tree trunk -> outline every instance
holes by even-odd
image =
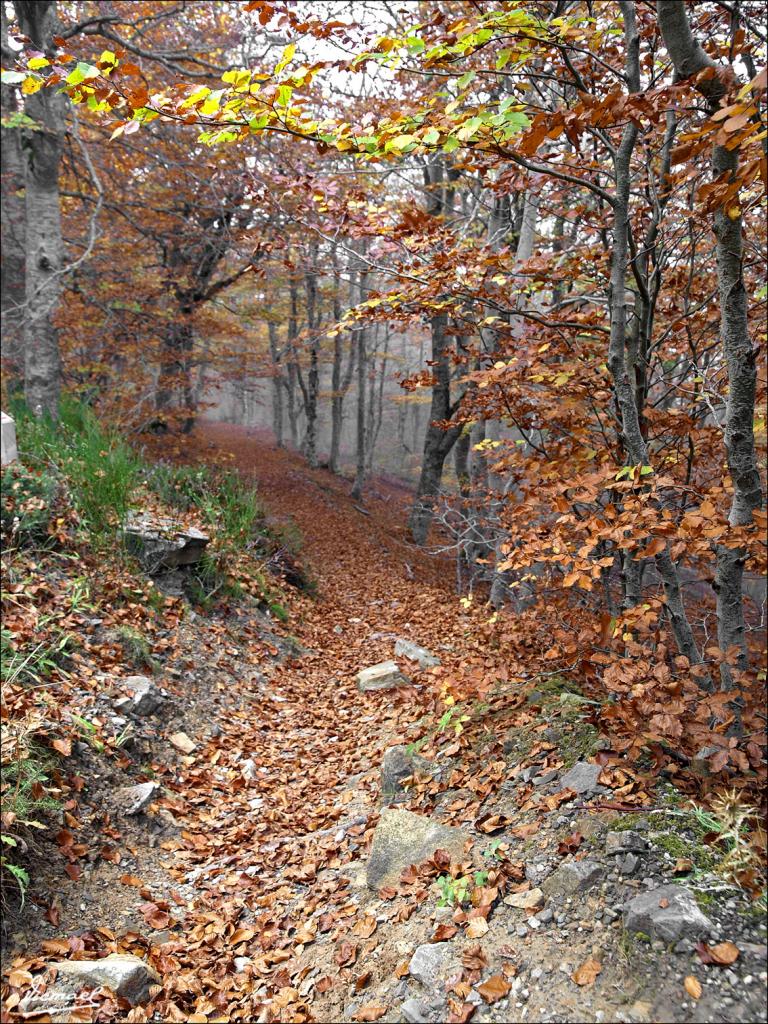
[[[315,245],[310,250],[311,269],[305,276],[305,281],[307,312],[307,325],[310,333],[309,346],[309,364],[306,388],[304,392],[305,403],[306,429],[304,444],[304,453],[311,467],[315,468],[318,464],[317,449],[317,409],[319,390],[319,377],[318,354],[319,339],[316,334],[317,324],[317,276],[315,267],[317,260],[317,249]]]
[[[286,385],[288,422],[292,447],[298,449],[299,426],[298,421],[299,414],[296,405],[296,390],[298,374],[297,354],[295,346],[298,333],[298,296],[295,282],[292,278],[290,285],[290,306],[287,330],[286,356],[287,368]]]
[[[55,319],[59,303],[64,257],[60,215],[59,170],[65,132],[66,101],[59,91],[49,88],[43,88],[25,98],[25,114],[36,122],[35,130],[22,129],[22,152],[24,160],[26,233],[25,239],[26,269],[24,332],[24,364],[25,396],[29,408],[36,416],[47,415],[57,419],[61,384],[61,368],[58,334]],[[51,51],[52,37],[57,33],[56,4],[51,0],[15,0],[14,5],[21,32],[29,37],[33,47],[41,51]]]
[[[331,435],[329,467],[333,473],[338,473],[343,422],[343,403],[350,386],[354,369],[355,353],[354,335],[350,341],[349,354],[346,367],[342,375],[343,351],[343,334],[339,332],[334,335],[334,352],[332,370]],[[341,281],[338,270],[334,269],[335,287],[333,301],[334,322],[339,325],[342,315],[340,288]],[[350,271],[350,293],[354,288],[353,280],[354,274]],[[334,268],[336,268],[336,253],[334,249]],[[350,304],[354,304],[354,299],[350,298]]]
[[[721,310],[720,333],[728,374],[728,391],[725,426],[725,444],[733,491],[729,520],[732,526],[749,525],[753,520],[753,513],[762,506],[763,497],[754,444],[754,412],[756,388],[756,356],[750,341],[747,318],[747,297],[742,278],[742,217],[738,211],[721,209],[715,213],[716,259]],[[685,5],[671,0],[657,0],[657,12],[661,34],[675,69],[677,80],[697,75],[696,88],[706,99],[713,113],[719,106],[726,89],[717,73],[706,77],[698,74],[705,69],[716,70],[716,65],[693,37]],[[743,574],[746,551],[718,544],[715,587],[717,598],[718,644],[722,652],[737,651],[736,668],[744,671],[748,666],[743,607]],[[714,177],[732,179],[737,171],[739,150],[717,145],[713,148],[712,165]],[[724,661],[721,666],[721,684],[724,689],[733,689],[732,668]]]
[[[434,504],[441,487],[444,464],[446,458],[462,430],[463,424],[456,424],[446,429],[444,425],[452,416],[450,389],[450,364],[446,339],[447,317],[446,313],[438,313],[431,318],[432,347],[432,370],[435,380],[432,390],[429,420],[425,436],[422,465],[416,496],[409,518],[409,531],[414,542],[421,545],[426,541],[433,514]]]
[[[24,382],[23,319],[25,296],[25,237],[24,164],[21,147],[21,129],[12,123],[19,114],[15,88],[0,84],[0,103],[2,114],[0,161],[2,215],[0,219],[2,262],[0,266],[0,334],[3,362],[3,374],[9,394],[21,390]],[[0,8],[2,23],[0,39],[3,66],[13,66],[16,55],[8,46],[8,27],[5,3]]]
[[[283,448],[283,394],[284,382],[280,363],[281,355],[279,349],[277,324],[272,321],[268,321],[268,331],[270,354],[272,365],[272,396],[273,430],[278,448]]]
[[[155,404],[157,412],[173,418],[180,416],[179,427],[183,433],[189,433],[195,421],[195,400],[191,376],[191,357],[193,345],[192,310],[184,305],[171,320],[164,335]]]
[[[361,325],[356,329],[357,391],[356,436],[356,473],[351,495],[357,500],[361,499],[365,481],[366,429],[366,410],[367,332],[365,327]],[[359,270],[359,301],[363,302],[367,293],[367,271]]]
[[[630,464],[644,466],[649,464],[649,451],[641,429],[634,385],[630,378],[627,365],[627,300],[625,284],[628,272],[629,208],[631,182],[630,163],[638,134],[638,128],[630,121],[624,129],[615,157],[615,193],[613,203],[613,246],[612,250],[609,299],[610,307],[610,336],[607,362],[613,379],[614,393],[619,410],[623,445]],[[655,559],[663,584],[671,627],[679,650],[694,665],[701,664],[701,657],[684,606],[678,571],[667,546]],[[635,5],[631,0],[621,0],[620,5],[623,16],[626,51],[627,79],[631,93],[640,90],[639,38],[636,28]]]

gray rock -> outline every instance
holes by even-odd
[[[425,648],[409,640],[402,638],[398,638],[395,643],[394,653],[396,657],[402,657],[417,662],[422,669],[437,666],[441,664],[440,659],[435,655]]]
[[[623,916],[624,926],[631,933],[641,932],[666,942],[674,942],[683,938],[705,934],[713,930],[713,924],[700,910],[692,893],[683,886],[665,885],[647,892],[639,894],[626,905]]]
[[[242,956],[234,957],[234,965],[237,972],[240,973],[246,970],[253,962],[250,957]]]
[[[146,514],[142,516],[129,515],[124,525],[123,534],[127,549],[137,556],[146,570],[152,572],[162,569],[172,569],[199,562],[210,541],[209,537],[195,528],[179,529],[179,523],[172,519]]]
[[[106,987],[125,999],[133,1006],[146,1002],[149,998],[151,985],[160,981],[159,976],[146,962],[136,956],[128,954],[111,954],[105,958],[97,960],[64,961],[51,964],[57,971],[60,978],[76,989],[87,987]]]
[[[619,865],[619,870],[622,875],[630,875],[634,873],[639,864],[639,859],[634,853],[627,853],[622,859]]]
[[[628,830],[629,831],[609,831],[606,836],[605,845],[605,852],[609,855],[622,855],[628,853],[642,853],[648,850],[649,844],[647,840],[636,832]]]
[[[5,466],[18,459],[18,453],[16,435],[15,420],[3,411],[0,415],[0,465]]]
[[[539,912],[536,916],[538,920],[541,924],[546,924],[551,922],[554,917],[554,913],[552,908],[546,908]]]
[[[437,849],[446,850],[455,861],[462,858],[467,835],[460,829],[437,823],[430,819],[402,809],[385,809],[374,832],[372,847],[366,869],[366,880],[369,887],[377,890],[383,886],[397,885],[403,869],[412,864],[417,864],[431,857]]]
[[[155,683],[148,677],[141,675],[132,675],[121,681],[121,687],[134,691],[127,708],[136,715],[143,716],[153,713],[161,704],[163,697]]]
[[[409,753],[406,745],[399,745],[387,749],[383,755],[380,785],[381,799],[383,803],[389,803],[406,797],[407,793],[403,781],[418,772],[433,775],[439,774],[440,769],[432,762],[416,754]]]
[[[426,1024],[430,1021],[427,1008],[418,1000],[414,998],[410,998],[401,1005],[400,1012],[402,1019],[410,1024]]]
[[[539,787],[547,784],[555,780],[559,774],[557,770],[553,769],[536,776],[533,780],[533,786]]]
[[[588,860],[579,860],[564,864],[542,883],[542,889],[548,895],[569,895],[573,893],[586,891],[598,883],[603,878],[603,867],[596,862]]]
[[[578,762],[561,779],[561,788],[574,790],[578,794],[592,793],[598,786],[598,778],[602,771],[602,766],[586,762]]]
[[[358,689],[364,692],[392,689],[412,684],[409,678],[401,673],[396,663],[390,660],[369,667],[360,671],[357,676]]]
[[[450,943],[445,942],[420,945],[415,951],[409,964],[409,974],[417,981],[430,990],[434,990],[440,980],[448,977],[452,969],[458,968],[454,949]]]
[[[151,781],[133,786],[116,789],[114,796],[123,814],[129,816],[137,815],[143,812],[160,792],[159,784]]]

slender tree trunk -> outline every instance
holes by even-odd
[[[743,226],[740,211],[718,209],[715,215],[716,257],[721,312],[720,333],[728,374],[728,390],[725,427],[725,446],[733,490],[729,521],[732,526],[744,526],[752,523],[754,512],[762,506],[763,496],[754,443],[754,412],[756,389],[756,356],[749,337],[747,314],[748,303],[742,275],[743,245],[742,238]],[[726,87],[716,73],[705,76],[698,74],[705,69],[716,70],[716,65],[693,37],[685,5],[667,0],[657,0],[657,12],[661,34],[674,66],[677,80],[696,76],[696,87],[708,102],[711,111],[718,109]],[[715,588],[717,597],[718,645],[723,652],[737,651],[736,668],[744,671],[748,665],[743,606],[743,574],[746,551],[718,544]],[[716,145],[713,150],[712,167],[715,178],[733,178],[738,167],[739,150]],[[724,689],[732,689],[734,684],[732,668],[724,661],[721,666],[721,684]]]
[[[292,445],[293,449],[298,449],[299,426],[298,421],[299,415],[296,405],[296,391],[298,380],[298,368],[296,346],[296,340],[298,333],[298,295],[295,282],[292,278],[290,285],[290,303],[287,330],[286,358],[287,368],[286,385],[288,422]]]
[[[317,260],[317,249],[314,245],[310,251],[311,270],[305,276],[306,301],[307,305],[307,325],[310,333],[309,348],[309,363],[306,388],[304,394],[305,400],[306,430],[304,444],[304,453],[311,467],[316,467],[318,463],[317,448],[317,423],[319,384],[318,350],[319,340],[316,335],[317,325],[317,275],[315,267]]]
[[[367,465],[369,477],[373,472],[373,467],[376,447],[383,419],[384,390],[387,368],[389,349],[390,331],[389,326],[385,324],[384,333],[384,344],[380,370],[377,383],[374,375],[374,382],[378,386],[371,392],[371,405],[373,412],[369,434],[369,440],[367,458]]]
[[[272,366],[272,396],[273,430],[278,448],[282,448],[284,444],[283,439],[283,397],[284,383],[280,360],[281,356],[279,348],[277,324],[270,320],[268,324],[268,331],[270,354]]]
[[[366,409],[367,329],[361,324],[355,331],[356,339],[357,391],[356,429],[356,474],[351,493],[352,497],[359,501],[362,497],[365,477],[366,459]],[[359,273],[359,301],[363,302],[367,293],[367,271],[361,269]]]
[[[21,148],[21,130],[12,123],[19,113],[16,98],[16,91],[12,86],[0,85],[0,102],[2,117],[0,156],[0,195],[2,215],[0,221],[2,260],[0,267],[0,323],[4,378],[9,394],[21,390],[24,382],[23,317],[25,298],[25,237],[24,164]],[[3,66],[12,67],[16,55],[8,45],[8,29],[6,5],[2,4],[0,8],[2,23],[0,38]]]
[[[626,282],[629,269],[628,244],[629,235],[630,163],[638,134],[638,128],[630,121],[624,129],[615,158],[615,193],[613,203],[613,241],[610,282],[610,334],[608,364],[613,380],[614,392],[620,415],[623,444],[631,465],[649,465],[649,452],[641,428],[635,388],[627,368],[627,307]],[[679,650],[694,665],[701,664],[701,657],[685,610],[678,571],[667,546],[655,559],[662,580],[671,627]],[[627,56],[627,79],[631,92],[639,92],[640,86],[639,38],[637,33],[634,1],[621,0],[620,5],[624,20],[624,31]]]
[[[463,424],[456,424],[446,429],[444,425],[452,416],[450,385],[450,365],[446,335],[447,316],[444,312],[431,317],[432,349],[432,370],[435,380],[432,390],[429,420],[425,437],[421,472],[415,500],[409,518],[409,531],[414,542],[421,545],[426,541],[433,514],[434,505],[441,486],[445,460],[463,428]]]
[[[65,132],[66,101],[57,89],[45,88],[25,97],[25,114],[36,122],[35,130],[22,129],[22,152],[24,159],[26,234],[25,240],[26,270],[24,330],[24,372],[26,401],[33,413],[57,418],[61,384],[61,368],[58,333],[55,320],[60,298],[64,253],[60,215],[59,170]],[[47,0],[15,0],[14,5],[21,32],[28,36],[34,48],[41,51],[50,51],[57,31],[56,4]]]
[[[340,332],[334,336],[334,353],[332,371],[331,438],[329,468],[334,474],[339,472],[340,449],[343,427],[343,403],[350,386],[354,370],[355,356],[355,338],[351,337],[346,367],[342,374],[344,335]],[[339,271],[334,269],[335,286],[333,300],[334,319],[337,324],[341,321],[342,313],[340,287],[341,283]],[[354,304],[354,273],[350,271],[350,304]],[[336,265],[336,254],[334,250],[334,268]]]
[[[158,413],[172,417],[180,416],[179,428],[185,433],[190,431],[195,419],[195,402],[191,374],[191,357],[193,346],[192,309],[185,305],[180,308],[168,324],[163,339],[160,368],[157,386],[155,404]]]

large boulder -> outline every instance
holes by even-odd
[[[152,572],[162,569],[173,569],[199,562],[210,540],[208,536],[193,527],[183,528],[173,519],[144,514],[140,516],[129,516],[124,524],[123,533],[127,549],[137,556],[146,570]]]
[[[623,918],[625,928],[631,933],[640,933],[668,942],[707,934],[713,930],[713,924],[699,908],[692,893],[685,886],[665,885],[640,894],[625,906]]]
[[[357,684],[359,689],[364,692],[398,688],[406,685],[410,685],[411,681],[400,671],[396,663],[390,660],[369,667],[360,671],[357,676]]]
[[[409,660],[417,662],[422,669],[438,666],[441,663],[439,658],[427,649],[405,638],[397,638],[395,645],[395,656],[405,658]]]
[[[446,850],[455,861],[463,857],[467,835],[460,829],[440,824],[430,819],[403,809],[387,809],[382,812],[380,820],[375,830],[371,850],[366,869],[366,881],[369,888],[377,890],[383,887],[397,885],[403,870],[412,864],[418,864],[428,859],[439,849]]]
[[[51,964],[57,971],[60,978],[74,989],[106,987],[125,999],[132,1005],[144,1003],[149,999],[151,985],[160,982],[159,974],[143,960],[136,956],[128,954],[111,954],[105,958],[97,960],[70,960]]]
[[[436,776],[440,773],[439,767],[432,762],[414,753],[410,753],[406,745],[397,745],[386,750],[383,757],[380,785],[382,803],[389,803],[404,799],[408,796],[404,784],[405,780],[417,774]]]

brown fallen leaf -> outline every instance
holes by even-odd
[[[358,947],[347,941],[342,941],[334,957],[336,963],[341,967],[350,966],[354,964],[357,958],[358,952]]]
[[[673,871],[673,874],[688,874],[693,868],[693,861],[689,858],[685,858],[679,857],[676,861]]]
[[[594,959],[590,958],[574,971],[571,977],[574,982],[580,986],[587,987],[593,985],[602,968],[600,963]]]
[[[488,932],[489,927],[487,921],[481,916],[470,921],[466,931],[466,936],[469,938],[480,938]]]
[[[455,936],[458,932],[458,927],[452,924],[442,923],[436,929],[434,933],[429,939],[430,944],[449,940]]]
[[[669,900],[663,896],[658,902],[658,906],[663,909],[669,908]]]
[[[690,975],[685,977],[684,982],[684,988],[688,995],[695,1000],[699,999],[702,993],[702,987],[700,982],[693,976]]]
[[[368,985],[372,977],[372,971],[368,971],[356,978],[354,985],[356,991],[360,991]]]
[[[481,970],[489,964],[487,958],[479,943],[465,950],[461,955],[460,959],[463,966],[470,970]]]
[[[557,853],[562,856],[575,852],[581,844],[584,837],[580,832],[575,831],[559,843],[557,849]]]
[[[356,922],[351,931],[360,938],[369,938],[376,930],[378,925],[375,917],[367,916]]]
[[[357,1012],[353,1015],[353,1020],[363,1022],[374,1022],[378,1020],[387,1013],[388,1008],[379,1004],[373,1003],[369,1003],[361,1006]]]
[[[485,982],[477,987],[477,990],[486,1002],[492,1004],[505,997],[510,991],[512,986],[502,974],[497,974],[492,976]]]
[[[476,1009],[475,1004],[467,1002],[460,1003],[456,1000],[449,999],[448,1004],[450,1013],[447,1018],[447,1024],[464,1024],[471,1019]]]
[[[738,947],[732,942],[727,941],[715,945],[711,947],[703,943],[697,944],[696,949],[702,962],[726,966],[733,964],[738,958],[740,954]]]

